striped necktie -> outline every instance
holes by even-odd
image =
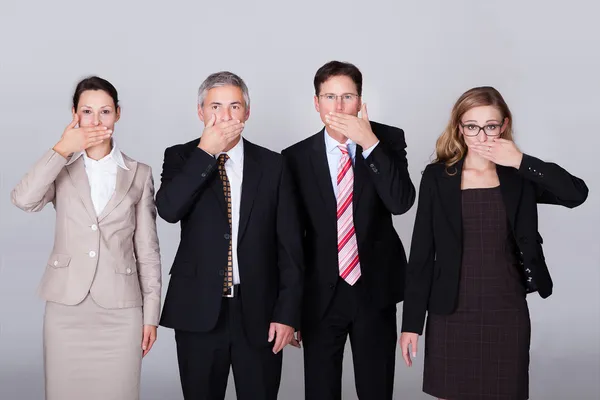
[[[233,285],[233,273],[232,250],[231,232],[232,220],[231,190],[230,183],[225,170],[225,164],[229,158],[227,154],[221,154],[218,158],[218,168],[219,174],[223,187],[224,195],[227,206],[227,212],[230,229],[230,235],[226,270],[224,282],[223,291],[225,294]]]
[[[360,277],[361,273],[357,242],[353,220],[353,196],[354,176],[353,172],[352,161],[349,155],[347,144],[338,146],[342,153],[338,167],[337,185],[338,189],[337,196],[337,219],[338,241],[338,263],[340,276],[350,285],[354,285]]]

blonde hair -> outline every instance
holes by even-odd
[[[506,103],[500,93],[494,87],[476,87],[462,94],[455,104],[452,110],[450,119],[447,126],[441,136],[437,139],[436,146],[436,158],[434,162],[443,162],[446,166],[446,170],[450,175],[449,169],[465,156],[467,152],[467,147],[464,138],[459,129],[461,119],[465,113],[473,108],[483,106],[492,106],[498,109],[502,115],[502,122],[505,118],[509,118],[505,125],[506,125],[501,137],[508,140],[513,140],[512,123],[512,115]]]

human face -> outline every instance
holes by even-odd
[[[464,113],[459,123],[459,130],[463,137],[468,147],[475,143],[485,143],[501,136],[504,132],[507,126],[508,118],[502,118],[501,112],[495,106],[479,106],[471,109]]]
[[[211,88],[207,93],[204,99],[203,104],[198,106],[198,112],[199,118],[203,121],[205,125],[209,123],[213,114],[216,115],[216,123],[234,120],[238,120],[243,123],[250,117],[250,110],[246,106],[242,91],[239,87],[230,85]]]
[[[319,94],[314,97],[314,103],[316,111],[319,112],[322,122],[327,125],[325,117],[331,112],[336,112],[350,115],[357,116],[361,108],[361,98],[358,94],[356,85],[350,77],[342,75],[331,77],[321,84]]]
[[[114,124],[120,119],[120,108],[115,106],[113,99],[108,93],[103,90],[85,90],[80,96],[77,110],[73,109],[72,112],[78,115],[79,119],[78,125],[81,127],[104,126],[110,130],[114,130]]]

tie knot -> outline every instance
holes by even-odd
[[[348,145],[346,144],[340,144],[338,146],[343,155],[348,155],[349,151],[348,150]]]
[[[224,166],[227,161],[229,158],[230,157],[226,154],[221,154],[220,156],[219,154],[218,161],[217,159],[219,165],[222,166]]]

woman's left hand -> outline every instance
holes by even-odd
[[[493,140],[482,143],[478,142],[470,145],[469,148],[474,151],[482,157],[491,161],[498,165],[510,167],[519,168],[522,160],[523,154],[516,146],[514,142],[500,138],[494,138]]]
[[[143,337],[141,346],[143,351],[143,357],[145,357],[151,349],[157,338],[157,326],[151,325],[144,325],[143,330]]]

